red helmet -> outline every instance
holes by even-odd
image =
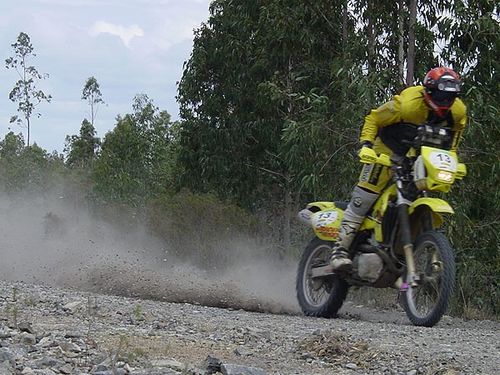
[[[438,67],[430,70],[426,75],[423,83],[424,89],[424,98],[429,107],[440,117],[444,117],[447,112],[460,92],[461,88],[461,80],[458,74],[450,68]]]

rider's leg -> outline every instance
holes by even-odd
[[[340,225],[339,238],[333,246],[331,264],[335,270],[347,269],[351,268],[352,264],[350,257],[349,250],[353,240],[364,218],[371,207],[378,197],[378,193],[371,192],[359,186],[356,186],[353,192],[352,197],[348,206],[344,213],[343,219]]]
[[[350,247],[355,236],[360,226],[366,215],[390,179],[390,173],[389,168],[378,164],[364,164],[360,176],[359,181],[353,192],[351,200],[344,214],[343,220],[340,225],[339,237],[333,246],[331,264],[335,270],[350,269],[352,265]],[[376,141],[374,149],[378,153],[383,152],[390,155],[390,151],[381,143]]]

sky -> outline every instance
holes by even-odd
[[[17,114],[17,104],[10,101],[9,94],[18,78],[14,69],[5,69],[5,59],[14,55],[12,46],[21,31],[29,34],[36,56],[29,62],[41,73],[48,73],[48,78],[39,82],[38,87],[52,96],[51,103],[42,103],[36,108],[42,117],[33,117],[31,123],[31,141],[50,152],[56,150],[62,153],[66,135],[78,134],[83,118],[90,118],[90,108],[87,102],[81,99],[83,87],[89,77],[93,76],[98,80],[105,105],[99,105],[95,126],[98,137],[103,138],[107,132],[114,128],[116,115],[132,112],[132,99],[138,94],[147,94],[160,109],[168,111],[174,120],[179,118],[176,99],[177,83],[181,78],[184,62],[188,60],[191,52],[194,30],[209,18],[209,0],[0,0],[0,57],[2,61],[0,68],[0,139],[9,131],[26,135],[27,129],[15,124],[10,124],[8,119]]]

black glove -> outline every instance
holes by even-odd
[[[361,143],[361,147],[367,147],[371,148],[373,147],[373,143],[370,141],[366,140],[362,142]]]
[[[397,154],[398,153],[393,153],[390,158],[391,162],[395,165],[402,165],[405,159],[405,156]]]

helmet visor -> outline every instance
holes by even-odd
[[[436,88],[437,90],[442,91],[459,94],[457,93],[459,93],[461,89],[460,84],[453,76],[449,75],[444,75],[438,80]]]

